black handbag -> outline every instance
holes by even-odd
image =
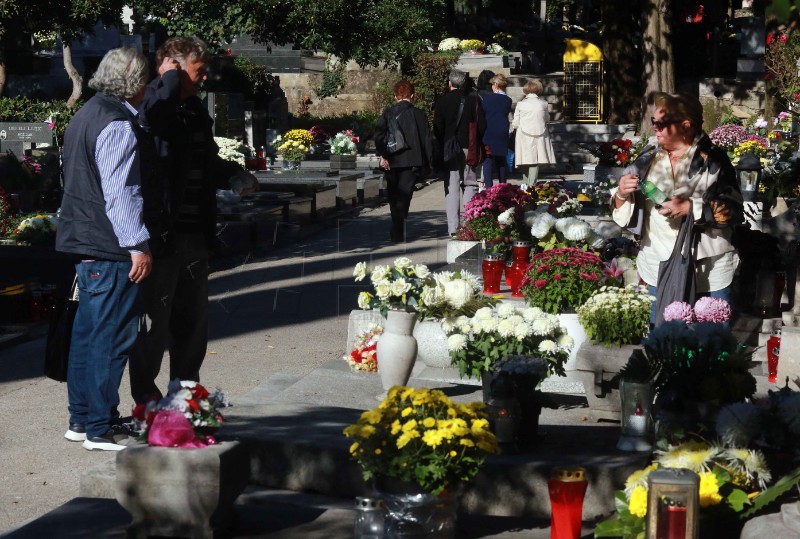
[[[692,305],[696,295],[695,266],[693,251],[698,236],[694,230],[694,218],[691,212],[684,218],[672,253],[669,259],[660,262],[659,266],[656,296],[656,326],[660,326],[664,321],[664,309],[672,303],[678,301],[683,301]]]
[[[397,119],[406,111],[404,110],[397,115],[389,114],[387,119],[388,127],[386,135],[386,149],[389,155],[395,155],[410,148],[407,142],[402,129]]]
[[[444,141],[442,155],[444,163],[449,163],[457,158],[464,158],[463,150],[457,138],[461,119],[465,102],[465,98],[462,97],[460,101],[454,135]]]
[[[50,319],[46,344],[44,373],[46,377],[61,382],[67,382],[68,362],[73,324],[77,311],[79,294],[76,275],[69,297],[62,300],[57,303]]]

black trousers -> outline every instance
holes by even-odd
[[[415,184],[420,174],[420,167],[403,167],[401,168],[393,168],[386,172],[386,176],[389,205],[391,213],[392,221],[390,232],[391,241],[396,242],[401,242],[405,240],[405,222],[408,215]]]

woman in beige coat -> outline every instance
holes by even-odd
[[[546,100],[539,97],[543,92],[543,84],[537,80],[532,80],[527,82],[523,88],[525,96],[516,106],[513,120],[510,128],[512,132],[516,129],[515,146],[515,159],[517,167],[529,166],[528,183],[535,183],[538,178],[539,164],[555,164],[555,155],[547,127],[549,119],[549,106]]]

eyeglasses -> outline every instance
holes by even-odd
[[[670,125],[676,124],[681,122],[678,120],[657,120],[653,117],[651,117],[651,122],[654,128],[658,130],[662,130]]]

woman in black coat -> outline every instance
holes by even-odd
[[[414,87],[409,81],[401,80],[394,85],[395,104],[387,108],[380,117],[375,134],[376,148],[380,156],[380,166],[385,172],[390,210],[392,219],[390,238],[393,243],[405,242],[405,225],[415,184],[430,170],[432,161],[432,138],[425,114],[413,105]],[[392,154],[387,147],[387,137],[390,127],[389,117],[394,117],[408,148]]]

